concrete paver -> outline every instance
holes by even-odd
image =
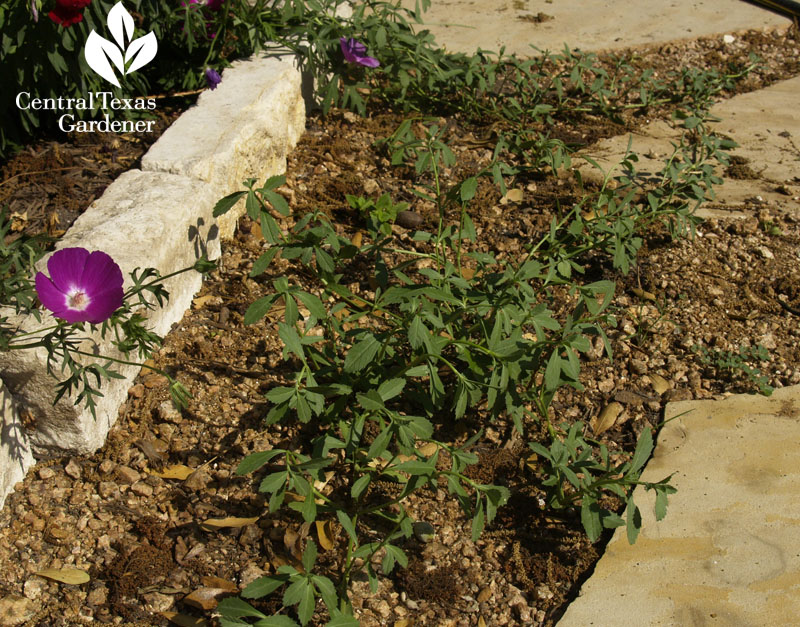
[[[437,42],[449,50],[470,53],[480,47],[487,50],[497,50],[506,45],[506,52],[532,57],[531,43],[541,50],[555,52],[563,50],[565,43],[572,48],[597,51],[694,38],[749,29],[787,27],[792,23],[790,19],[741,0],[648,0],[584,0],[567,2],[555,0],[433,0],[431,8],[423,15],[426,26],[436,37]],[[403,0],[404,7],[413,8],[417,0]]]
[[[758,179],[725,179],[723,184],[715,188],[714,205],[725,205],[725,209],[702,207],[698,212],[699,217],[735,217],[744,215],[741,210],[745,204],[759,197],[761,202],[793,211],[800,211],[800,108],[796,107],[800,91],[800,76],[757,91],[736,96],[720,103],[711,109],[711,114],[720,119],[713,127],[716,132],[737,142],[740,146],[730,151],[730,155],[747,159],[747,165],[758,175]],[[663,167],[665,159],[672,153],[672,144],[679,140],[682,131],[663,121],[657,121],[634,133],[631,149],[638,154],[637,171],[644,176],[657,172]],[[584,151],[605,170],[616,166],[627,148],[629,135],[620,135],[597,143]],[[602,173],[587,163],[580,166],[584,179],[602,181]]]
[[[736,395],[724,400],[683,401],[666,405],[665,420],[675,418],[662,429],[655,452],[641,479],[655,482],[672,473],[678,493],[671,496],[667,517],[658,523],[653,516],[654,496],[638,487],[634,497],[642,512],[643,530],[636,544],[629,546],[624,529],[618,529],[594,572],[559,623],[559,627],[611,626],[616,627],[711,625],[778,627],[798,624],[800,604],[800,446],[800,385],[776,390],[772,396]]]

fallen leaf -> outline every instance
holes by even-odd
[[[190,616],[176,612],[168,611],[160,612],[160,614],[171,622],[182,627],[207,627],[208,623],[205,619]]]
[[[239,592],[238,586],[233,582],[217,576],[205,576],[201,578],[203,586],[210,588],[218,588],[227,590],[235,594]]]
[[[475,276],[475,269],[473,268],[466,267],[462,267],[460,272],[463,279],[470,280]]]
[[[648,374],[650,379],[652,387],[657,394],[662,395],[670,388],[669,384],[664,378],[657,374]]]
[[[164,468],[161,472],[150,470],[150,474],[157,476],[164,479],[175,479],[184,480],[193,473],[195,469],[182,464],[177,464]]]
[[[400,619],[396,621],[395,621],[393,625],[393,627],[413,627],[414,623],[412,619]]]
[[[229,527],[234,528],[242,527],[257,522],[260,518],[258,517],[229,517],[218,519],[208,519],[199,524],[201,528],[207,531],[211,531]]]
[[[351,240],[352,245],[358,248],[360,248],[362,244],[363,235],[363,231],[357,231],[354,235]]]
[[[35,572],[34,574],[50,579],[68,584],[77,585],[85,583],[90,580],[89,574],[84,571],[76,569],[64,568],[66,569],[47,569]]]
[[[590,421],[590,425],[595,435],[598,435],[610,429],[615,423],[617,419],[622,412],[624,408],[622,404],[616,401],[613,401],[608,405],[596,416]]]
[[[334,546],[335,543],[334,538],[334,532],[332,520],[321,521],[317,520],[315,522],[319,543],[323,550],[331,550]]]
[[[486,623],[483,617],[481,616],[480,616],[477,623],[478,627],[486,627]]]

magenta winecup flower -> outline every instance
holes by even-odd
[[[65,248],[54,253],[48,260],[47,265],[50,277],[41,272],[36,274],[35,285],[38,296],[43,305],[57,317],[71,323],[87,321],[95,325],[106,320],[123,304],[123,277],[120,268],[109,255],[101,251],[90,252],[83,248]]]
[[[350,63],[354,63],[373,68],[380,65],[379,61],[375,58],[366,55],[366,46],[362,43],[354,39],[343,37],[339,39],[342,52],[346,61]]]

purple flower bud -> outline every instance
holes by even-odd
[[[221,82],[222,78],[218,72],[211,68],[207,68],[205,71],[205,77],[209,88],[212,90],[216,89],[217,85]]]
[[[87,321],[95,325],[106,320],[123,304],[123,276],[119,267],[108,254],[101,251],[90,252],[83,248],[65,248],[54,253],[48,260],[47,265],[50,277],[41,272],[37,273],[35,279],[35,286],[40,302],[57,317],[71,323]]]
[[[36,0],[31,0],[30,4],[32,16],[35,23],[38,23],[38,20],[39,16],[37,7]]]
[[[366,55],[366,46],[362,43],[352,38],[348,39],[343,37],[340,40],[341,49],[345,59],[349,63],[353,63],[372,68],[380,66],[379,61],[375,58]]]

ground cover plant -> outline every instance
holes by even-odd
[[[403,183],[363,189],[361,177],[330,183],[337,194],[315,197],[293,212],[304,176],[249,183],[241,195],[249,209],[240,234],[252,259],[239,250],[222,263],[231,273],[216,276],[215,290],[238,293],[236,304],[222,305],[186,341],[185,357],[200,355],[200,375],[191,387],[197,396],[234,386],[245,402],[261,399],[238,424],[230,425],[231,407],[196,404],[178,415],[154,396],[143,406],[144,384],[131,396],[129,441],[112,438],[109,447],[121,467],[162,468],[115,498],[107,469],[74,463],[68,476],[85,474],[87,486],[100,480],[110,508],[128,507],[135,495],[158,494],[156,518],[148,507],[130,529],[144,541],[132,547],[122,532],[116,552],[93,565],[92,576],[109,582],[107,616],[158,621],[155,603],[205,576],[203,591],[222,588],[210,575],[233,578],[235,556],[267,554],[249,574],[244,600],[225,599],[217,610],[229,624],[351,623],[350,608],[366,623],[405,615],[368,600],[370,584],[413,618],[415,598],[440,608],[421,622],[476,614],[445,575],[451,563],[435,552],[442,545],[478,565],[493,554],[509,564],[494,566],[536,603],[507,597],[504,622],[537,623],[554,620],[546,597],[565,597],[569,588],[536,571],[538,543],[573,542],[588,553],[602,528],[626,523],[632,540],[638,528],[635,506],[620,516],[650,448],[657,415],[616,424],[619,441],[605,441],[594,413],[567,412],[565,407],[587,393],[586,369],[605,356],[631,360],[629,343],[647,351],[648,331],[628,330],[625,291],[649,272],[640,255],[659,249],[688,250],[696,222],[691,214],[719,182],[710,168],[728,146],[708,131],[705,108],[714,89],[734,87],[742,68],[712,76],[685,70],[669,77],[670,85],[708,85],[681,91],[652,106],[672,106],[687,132],[655,183],[637,176],[635,155],[627,155],[622,171],[595,187],[555,176],[570,160],[575,138],[563,133],[563,121],[603,113],[588,88],[584,113],[558,107],[559,89],[532,96],[533,107],[551,108],[522,122],[483,113],[492,123],[475,127],[474,112],[455,103],[448,116],[388,116],[369,153]],[[197,473],[180,485],[161,451],[144,435],[156,414],[163,419],[158,435],[165,438],[182,422],[200,422],[193,442],[170,441],[170,452]],[[531,187],[549,190],[546,203],[517,223],[512,215],[492,222],[486,213],[518,206]],[[141,565],[145,561],[168,569],[173,553],[185,576],[159,586]],[[556,71],[572,76],[576,62],[592,75],[584,55],[549,56],[543,74]],[[362,68],[349,68],[364,98],[392,86]],[[219,495],[227,484],[236,485],[236,499],[220,498],[199,504],[192,491],[209,487],[212,471]],[[247,361],[221,364],[213,358],[239,334],[248,334],[240,349]],[[344,150],[323,133],[328,171],[347,160]],[[493,592],[464,577],[477,608]],[[561,519],[569,530],[557,541],[544,519]],[[511,103],[528,83],[520,78],[517,87],[495,89]],[[469,128],[486,132],[471,138],[478,148],[464,163]],[[331,108],[330,116],[353,126],[356,119]],[[663,508],[669,484],[655,484]],[[434,560],[435,579],[421,560],[426,555]],[[447,521],[435,517],[431,508],[450,511]],[[636,107],[610,107],[620,118]],[[377,45],[365,51],[386,64]],[[236,382],[243,379],[259,382],[257,391]],[[565,82],[577,108],[582,97]],[[58,529],[74,514],[67,508]],[[501,71],[514,75],[514,60]],[[221,214],[235,197],[218,205]]]

